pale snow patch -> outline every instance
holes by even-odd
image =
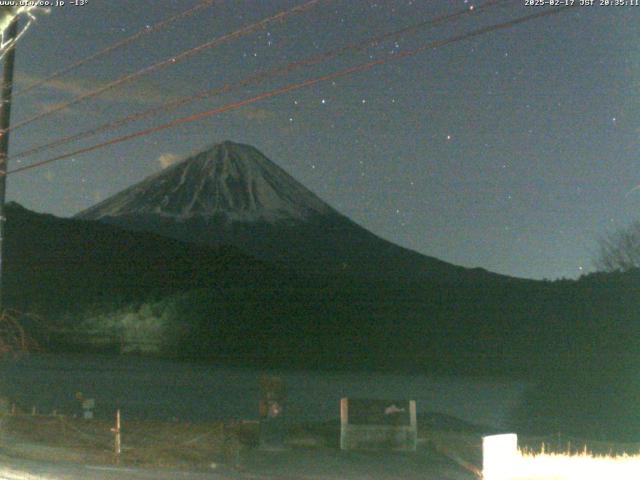
[[[181,157],[175,154],[171,153],[163,153],[158,157],[157,161],[160,165],[162,169],[164,169],[178,162],[181,158]]]

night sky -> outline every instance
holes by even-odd
[[[380,236],[398,244],[453,263],[526,278],[574,278],[593,269],[598,237],[638,219],[640,172],[637,167],[640,142],[640,6],[582,6],[386,64],[373,69],[248,105],[243,108],[8,177],[8,197],[31,209],[68,217],[162,168],[174,160],[227,139],[253,145],[339,211]],[[202,53],[11,132],[11,154],[180,97],[242,79],[262,69],[275,67],[473,5],[473,0],[402,1],[324,0],[312,9]],[[13,124],[129,73],[304,2],[300,0],[230,0],[220,2],[76,70],[32,92],[15,96]],[[88,0],[88,5],[53,8],[30,28],[19,44],[16,62],[16,90],[165,18],[199,4],[200,0]],[[14,168],[287,85],[520,16],[543,11],[546,7],[529,7],[517,0],[390,40],[256,85],[199,101],[176,110],[34,156],[9,161]]]

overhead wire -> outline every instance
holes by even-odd
[[[283,20],[289,16],[307,11],[324,0],[309,0],[303,4],[285,10],[227,34],[221,36],[146,67],[129,74],[125,75],[98,88],[77,96],[69,101],[62,103],[15,124],[8,128],[6,132],[16,130],[50,115],[66,109],[88,99],[96,97],[108,91],[118,87],[170,65],[174,65],[207,49],[216,47],[224,43],[254,32],[263,28],[272,23]]]
[[[184,106],[195,101],[230,92],[251,84],[258,84],[267,79],[276,76],[290,73],[298,68],[312,66],[339,56],[350,51],[358,51],[392,38],[397,38],[408,33],[414,32],[427,27],[441,24],[448,21],[456,20],[466,15],[481,13],[490,8],[509,2],[509,0],[490,0],[472,10],[468,7],[449,14],[445,14],[396,30],[388,32],[340,47],[297,61],[275,68],[264,70],[238,81],[230,82],[218,87],[201,91],[191,95],[170,101],[107,123],[30,148],[12,155],[11,160],[27,157],[44,150],[59,146],[127,125],[127,124]]]
[[[414,49],[387,55],[383,58],[364,63],[311,79],[295,83],[266,92],[247,99],[238,101],[219,107],[184,117],[179,118],[167,123],[122,136],[97,144],[60,155],[31,164],[13,169],[6,173],[8,175],[42,167],[55,162],[148,135],[184,124],[193,122],[243,107],[247,105],[293,91],[368,70],[378,66],[402,59],[414,56],[420,53],[496,31],[509,28],[535,19],[555,15],[574,7],[571,6],[562,6],[484,27],[469,32],[445,39],[435,41]],[[0,175],[5,173],[0,171]]]
[[[24,95],[31,91],[51,82],[57,78],[69,73],[85,64],[95,60],[110,53],[135,42],[146,35],[160,31],[166,28],[177,21],[190,17],[196,13],[215,4],[217,0],[205,0],[195,6],[161,21],[153,25],[147,26],[134,34],[119,41],[105,48],[56,71],[42,79],[38,80],[27,86],[13,93],[13,97]]]

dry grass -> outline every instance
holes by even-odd
[[[566,450],[562,451],[558,441],[553,452],[546,451],[544,443],[539,450],[532,451],[522,447],[517,447],[512,442],[498,438],[490,443],[491,452],[486,454],[484,476],[485,480],[617,480],[635,480],[640,479],[640,456],[638,445],[610,444],[610,453],[593,453],[586,444],[581,451],[575,451],[568,442]],[[594,441],[593,445],[601,452],[606,444]],[[507,437],[516,435],[503,435]],[[635,452],[630,454],[623,452]]]
[[[580,454],[564,454],[542,453],[532,454],[522,452],[512,467],[513,471],[505,472],[495,477],[504,480],[599,480],[607,479],[624,480],[637,480],[640,476],[640,455],[598,456],[587,452]],[[490,477],[485,480],[492,480]]]
[[[571,448],[571,453],[566,451],[567,443],[562,446],[550,443],[557,450],[553,452],[545,451],[545,445],[525,437],[520,440],[522,444],[528,445],[529,450],[519,450],[515,458],[505,459],[503,470],[493,472],[492,476],[486,475],[484,480],[640,480],[640,444],[607,444],[595,442],[585,448],[584,444],[580,445],[581,452]],[[479,474],[482,463],[482,440],[480,435],[464,433],[431,431],[424,433],[423,437],[434,449],[455,461],[462,467]],[[600,453],[594,454],[590,449],[594,449]],[[574,442],[573,447],[579,446]]]
[[[114,434],[110,431],[114,424],[101,420],[86,420],[61,416],[7,415],[3,421],[2,445],[7,453],[36,460],[79,461],[100,464],[115,464],[150,467],[207,467],[214,463],[237,464],[243,447],[240,438],[248,438],[253,435],[251,428],[240,424],[226,427],[221,423],[196,424],[141,421],[125,422],[122,427],[122,454],[117,458],[114,453]]]
[[[212,463],[239,466],[243,454],[249,446],[257,444],[257,423],[238,423],[226,426],[221,423],[196,424],[141,421],[125,422],[122,429],[123,451],[118,459],[113,453],[114,437],[111,431],[112,423],[101,420],[85,420],[61,416],[6,415],[2,422],[2,447],[6,453],[36,460],[80,462],[98,464],[110,464],[162,468],[208,468]],[[503,471],[493,472],[493,476],[485,476],[485,480],[640,480],[640,454],[619,454],[597,455],[584,450],[576,453],[551,453],[543,449],[538,451],[520,450],[505,463]],[[450,458],[469,471],[479,475],[482,462],[482,440],[478,434],[430,431],[421,433],[419,440]],[[288,443],[292,446],[308,448],[335,448],[336,426],[325,425],[320,428],[298,428],[288,433]],[[523,440],[523,444],[530,446],[536,442]]]

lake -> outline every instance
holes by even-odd
[[[21,408],[30,411],[33,405],[41,412],[75,413],[79,408],[74,394],[81,391],[85,398],[96,398],[96,417],[110,416],[120,407],[124,418],[166,420],[174,419],[194,422],[235,419],[258,419],[259,379],[264,372],[251,369],[223,367],[209,364],[180,362],[140,357],[36,354],[16,359],[0,360],[0,378],[2,382],[2,395],[7,396]],[[290,422],[322,421],[339,418],[339,400],[343,397],[359,397],[377,399],[416,399],[418,412],[437,412],[454,416],[467,421],[500,429],[505,428],[509,412],[518,404],[526,387],[525,383],[508,380],[392,374],[305,371],[301,372],[268,372],[281,376],[287,388],[287,417]]]

